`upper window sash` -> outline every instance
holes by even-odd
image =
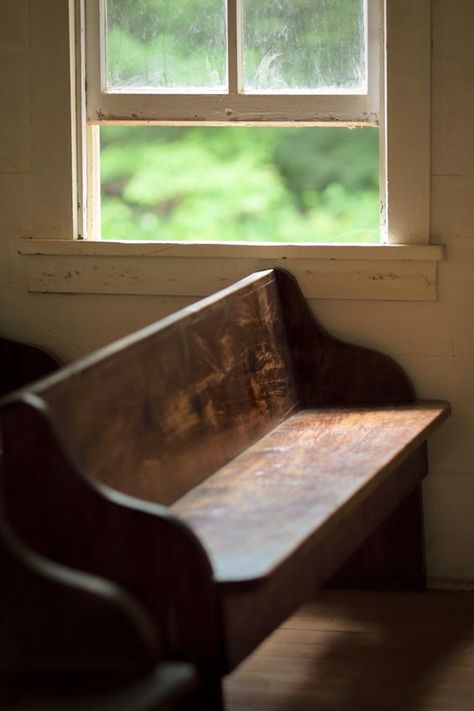
[[[367,91],[340,90],[331,94],[326,90],[284,90],[279,92],[261,91],[243,91],[242,86],[242,0],[227,0],[227,76],[228,90],[224,92],[155,89],[148,93],[146,89],[106,90],[105,48],[106,44],[105,0],[86,0],[86,35],[87,119],[90,124],[109,122],[199,123],[222,124],[237,122],[248,123],[280,123],[297,122],[303,124],[325,124],[378,125],[380,117],[380,105],[382,26],[381,0],[364,0],[366,49]]]

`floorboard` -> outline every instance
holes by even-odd
[[[474,711],[474,594],[461,592],[391,593],[323,591],[316,601],[306,606],[288,620],[244,663],[225,681],[227,711],[250,711],[256,709],[276,711],[371,711]]]

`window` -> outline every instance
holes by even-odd
[[[408,3],[395,0],[303,0],[296,4],[291,0],[182,0],[178,3],[169,0],[86,0],[87,123],[89,127],[114,123],[143,124],[270,125],[331,126],[381,125],[381,241],[395,244],[426,243],[429,239],[430,0]],[[90,174],[97,176],[98,150],[89,130],[89,159],[95,164]],[[337,42],[328,43],[329,28],[337,26]],[[311,25],[311,43],[305,37],[307,26]],[[97,231],[89,219],[89,236]],[[98,195],[97,182],[90,193]]]
[[[89,122],[103,126],[111,121],[187,124],[186,136],[193,137],[189,124],[313,126],[323,124],[343,126],[377,126],[379,111],[381,13],[379,0],[305,0],[297,4],[288,0],[250,2],[246,0],[183,0],[178,4],[165,0],[145,0],[133,3],[126,0],[105,0],[88,4],[88,86],[87,101]],[[343,179],[323,192],[288,190],[288,168],[283,175],[275,171],[276,161],[267,160],[268,191],[263,184],[259,195],[248,196],[249,186],[236,185],[236,193],[244,186],[241,212],[232,198],[219,197],[223,210],[206,210],[205,201],[211,204],[212,185],[206,195],[187,198],[182,206],[179,193],[145,208],[151,197],[149,192],[142,207],[133,197],[128,203],[116,192],[123,180],[109,180],[105,187],[103,236],[148,238],[152,234],[164,234],[167,238],[212,239],[212,235],[225,233],[230,238],[246,240],[379,242],[378,178],[373,164],[377,159],[377,135],[355,136],[346,131],[329,139],[327,129],[317,129],[322,140],[308,136],[315,129],[301,128],[299,137],[289,137],[283,128],[267,129],[267,136],[254,137],[261,129],[245,128],[237,142],[224,130],[225,138],[244,153],[273,137],[274,154],[281,145],[280,155],[292,142],[302,156],[304,141],[317,162],[319,144],[325,149],[339,139],[355,154],[366,155],[371,179],[362,180],[357,196],[348,191]],[[174,132],[160,127],[137,130],[137,136],[154,136],[162,143]],[[115,174],[110,158],[118,157],[120,141],[106,150],[105,175]],[[227,212],[239,215],[237,230],[221,229],[219,222]],[[282,192],[281,220],[268,220],[272,201]],[[130,136],[130,129],[121,131],[112,127],[102,133],[110,140],[115,136]],[[214,135],[219,128],[195,131],[202,138],[208,135],[215,149]],[[187,212],[193,210],[196,220],[186,233]],[[226,183],[232,182],[232,166],[227,164]],[[168,143],[168,151],[162,150],[164,160],[174,151]],[[244,178],[235,162],[236,180]],[[214,221],[204,230],[205,215]],[[190,151],[190,162],[197,152],[195,143]],[[218,165],[214,154],[205,163]],[[268,172],[278,176],[272,187]],[[172,220],[168,213],[174,199],[179,207],[172,206]],[[160,160],[154,147],[148,152]],[[203,219],[198,227],[198,211]],[[169,175],[175,167],[171,160]]]

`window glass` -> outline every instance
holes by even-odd
[[[108,126],[101,129],[102,227],[103,239],[131,239],[168,241],[321,242],[365,243],[380,241],[379,212],[378,130],[374,128],[348,129],[343,128],[211,127],[142,127]]]
[[[151,91],[187,89],[222,90],[226,89],[226,15],[225,0],[106,0],[106,85],[108,91]]]
[[[244,90],[257,91],[281,91],[296,90],[319,91],[366,91],[366,61],[365,0],[243,0]]]

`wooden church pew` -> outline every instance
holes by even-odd
[[[275,269],[252,275],[217,294],[113,344],[10,397],[1,408],[5,453],[5,512],[16,521],[22,537],[55,560],[115,581],[137,597],[153,618],[167,658],[188,660],[197,665],[206,699],[203,708],[219,708],[221,701],[220,675],[229,672],[279,624],[334,574],[346,584],[424,587],[422,520],[419,485],[427,470],[426,439],[450,412],[447,403],[416,401],[412,386],[398,365],[385,355],[332,338],[315,320],[292,276]]]
[[[14,341],[0,336],[0,397],[35,380],[55,372],[62,364],[57,357],[40,347]]]
[[[0,520],[0,708],[6,711],[110,711],[120,709],[131,711],[155,711],[172,708],[195,688],[196,674],[189,664],[159,662],[159,645],[149,618],[137,604],[114,584],[89,575],[85,575],[51,562],[24,546],[4,522]]]

